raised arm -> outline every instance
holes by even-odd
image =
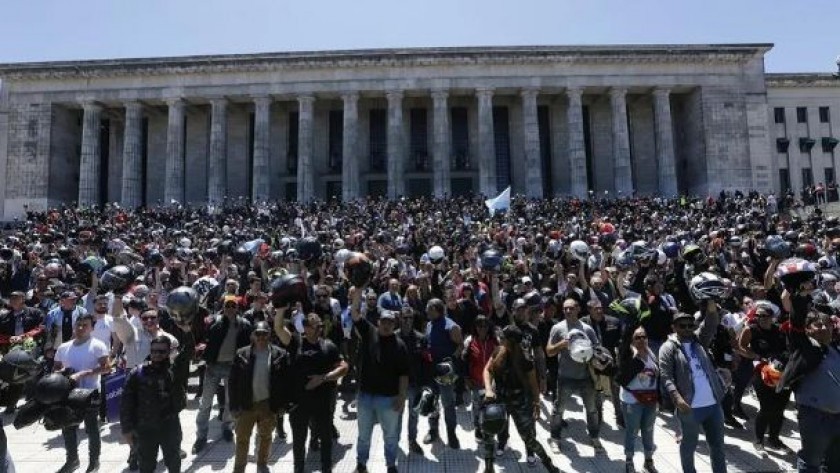
[[[292,335],[286,325],[286,320],[285,315],[288,310],[288,306],[286,307],[279,307],[275,308],[274,327],[275,332],[283,346],[288,346],[291,342]]]

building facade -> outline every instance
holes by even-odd
[[[116,201],[125,206],[220,202],[237,198],[300,200],[336,198],[349,200],[366,195],[454,195],[473,192],[494,195],[511,184],[513,192],[532,197],[649,194],[704,194],[736,189],[770,191],[805,185],[807,168],[813,181],[834,176],[834,149],[824,153],[821,139],[840,135],[830,124],[831,116],[840,119],[840,83],[830,75],[765,75],[764,56],[771,44],[700,45],[446,48],[288,53],[10,64],[0,66],[0,194],[5,195],[4,219],[11,219],[29,209],[42,209],[62,203],[97,204]],[[799,137],[817,140],[810,148],[806,167],[799,152]],[[801,107],[807,107],[805,128],[795,120]],[[788,138],[791,145],[781,154],[778,138]],[[780,106],[785,111],[782,124],[774,114]],[[829,123],[825,126],[822,107],[829,107]]]

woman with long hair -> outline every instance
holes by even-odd
[[[625,423],[624,448],[626,460],[625,472],[630,473],[635,472],[633,457],[634,457],[636,439],[640,431],[644,453],[644,473],[653,473],[657,471],[653,463],[653,455],[655,448],[653,437],[654,425],[657,413],[659,377],[658,357],[649,347],[645,329],[640,326],[626,332],[619,347],[618,369],[616,380],[620,386],[619,395],[622,413]]]
[[[500,402],[505,405],[507,413],[513,420],[516,427],[528,450],[537,454],[547,471],[556,473],[560,471],[554,464],[544,448],[536,439],[535,423],[540,411],[540,396],[534,362],[521,348],[522,331],[514,325],[508,325],[503,331],[503,341],[487,364],[484,371],[485,402]],[[494,436],[484,435],[485,455],[485,473],[494,472],[495,442]]]

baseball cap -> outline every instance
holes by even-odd
[[[25,293],[21,291],[15,291],[10,294],[10,298],[13,297],[18,297],[25,298]]]
[[[380,316],[380,319],[383,319],[396,320],[397,316],[397,312],[389,310],[383,310]]]
[[[695,320],[693,315],[683,312],[679,312],[673,315],[673,322],[675,323],[680,320],[687,319],[693,321]]]
[[[255,324],[253,331],[256,332],[261,332],[270,333],[270,329],[268,323],[264,321],[260,321]]]
[[[65,299],[65,298],[69,298],[78,299],[77,294],[73,291],[65,291],[61,293],[60,298]]]
[[[533,283],[532,279],[528,276],[524,276],[521,280],[521,283],[524,284],[529,283]]]
[[[524,299],[522,298],[519,298],[515,299],[511,307],[515,310],[519,308],[520,307],[524,307],[527,305]]]
[[[232,295],[228,295],[223,297],[223,304],[228,304],[226,303],[232,302],[238,305],[240,301],[239,297],[237,296]]]

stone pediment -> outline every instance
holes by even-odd
[[[770,44],[723,44],[719,45],[626,45],[616,46],[531,46],[422,48],[269,53],[174,57],[0,64],[0,78],[11,80],[92,77],[110,77],[136,75],[166,75],[335,68],[455,66],[521,65],[542,64],[623,64],[658,63],[742,63],[764,55],[774,45]]]

